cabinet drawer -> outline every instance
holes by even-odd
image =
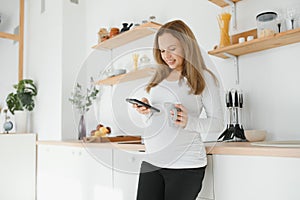
[[[114,161],[114,170],[131,174],[138,174],[140,169],[140,166],[145,154],[144,152],[129,151],[119,150],[114,150],[113,163]]]

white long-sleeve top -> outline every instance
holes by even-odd
[[[205,166],[207,163],[205,147],[200,136],[213,132],[222,131],[224,119],[223,116],[223,109],[220,97],[220,90],[214,79],[206,70],[204,73],[206,84],[206,86],[202,94],[198,95],[189,94],[190,89],[187,84],[185,79],[181,81],[162,81],[158,86],[154,87],[150,90],[150,103],[161,110],[159,113],[155,112],[148,121],[148,126],[145,130],[143,137],[146,149],[146,156],[145,161],[149,162],[156,166],[168,168],[193,168]],[[180,103],[185,106],[188,112],[188,121],[185,128],[168,126],[168,114],[164,106],[164,102]],[[202,111],[204,111],[206,116],[204,119],[202,116]]]

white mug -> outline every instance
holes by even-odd
[[[164,105],[166,112],[166,113],[168,120],[168,125],[171,126],[175,126],[175,121],[176,123],[178,111],[180,111],[179,109],[175,107],[175,103],[169,102],[165,102]],[[171,110],[173,113],[173,115],[171,115]]]
[[[238,40],[240,44],[241,43],[245,42],[245,38],[244,37],[240,37]]]
[[[254,39],[254,36],[250,35],[248,36],[247,37],[247,41],[250,41]]]

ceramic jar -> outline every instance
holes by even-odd
[[[119,28],[116,28],[114,27],[110,29],[110,36],[109,34],[110,38],[111,38],[119,34]]]
[[[109,38],[109,34],[106,28],[100,28],[100,29],[98,33],[98,43],[102,42],[103,41],[108,39]]]

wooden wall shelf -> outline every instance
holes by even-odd
[[[126,44],[136,40],[147,36],[155,33],[157,29],[159,29],[161,26],[162,25],[154,22],[148,22],[123,33],[121,33],[118,35],[114,37],[104,41],[92,47],[92,48],[99,49],[105,49],[110,50],[114,48],[119,47]]]
[[[18,34],[14,34],[2,32],[0,32],[0,38],[8,39],[16,41],[18,41],[19,45],[18,56],[19,57],[18,62],[18,80],[22,80],[23,78],[23,68],[24,52],[23,54],[24,46],[24,0],[19,0],[19,32]]]
[[[229,57],[224,54],[225,53],[235,56],[239,56],[251,53],[269,49],[287,45],[300,42],[300,28],[292,30],[291,30],[284,32],[273,35],[275,36],[271,36],[260,38],[259,38],[246,42],[240,44],[236,44],[217,49],[209,51],[208,54],[216,56],[222,58],[227,58]]]
[[[7,33],[3,32],[0,32],[0,38],[8,39],[12,40],[19,41],[19,36],[14,34]]]
[[[221,7],[225,7],[230,5],[223,0],[208,0],[211,2]],[[241,1],[242,0],[230,0],[234,3]]]
[[[103,85],[112,85],[119,84],[119,83],[131,81],[147,77],[153,75],[155,71],[155,68],[146,68],[142,69],[126,73],[126,74],[119,75],[111,77],[101,80],[98,81],[94,84]]]

